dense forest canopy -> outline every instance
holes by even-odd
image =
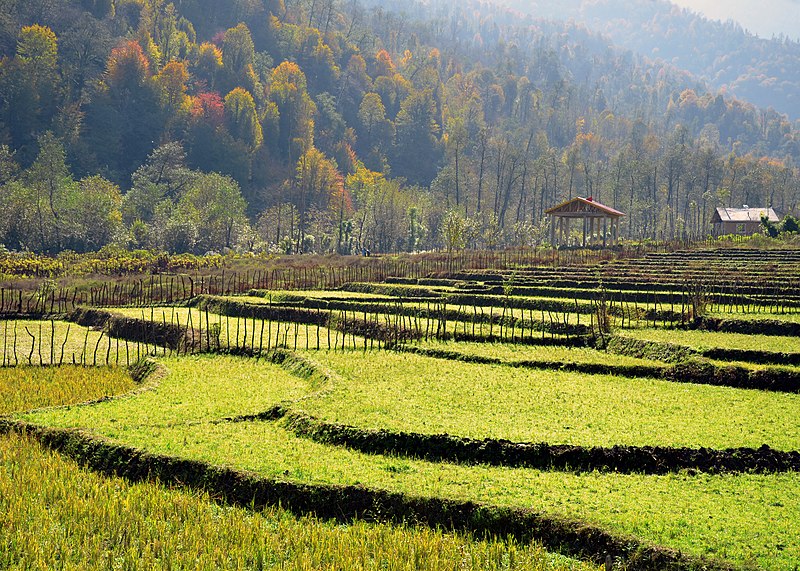
[[[96,250],[108,246],[199,252],[218,250],[357,253],[542,244],[547,238],[544,210],[572,196],[588,196],[626,212],[621,233],[632,240],[707,236],[716,206],[772,206],[782,213],[796,212],[800,196],[799,129],[786,116],[710,90],[704,81],[669,64],[617,48],[607,38],[577,24],[538,19],[479,0],[392,3],[341,0],[0,0],[0,241],[8,248],[47,252]]]

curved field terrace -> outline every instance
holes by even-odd
[[[171,502],[183,505],[181,533],[174,522],[162,528],[152,519],[115,519],[143,531],[136,540],[108,536],[92,544],[83,514],[73,524],[92,557],[182,562],[178,543],[209,562],[221,541],[239,566],[373,568],[382,561],[405,562],[416,552],[424,567],[437,568],[456,551],[469,554],[467,568],[581,569],[600,564],[629,569],[785,569],[800,566],[800,432],[796,337],[783,334],[795,323],[798,298],[792,287],[797,260],[724,251],[675,253],[612,261],[593,267],[523,267],[398,277],[381,283],[360,282],[329,290],[277,290],[245,278],[241,293],[199,288],[195,295],[141,305],[146,296],[136,291],[137,307],[119,305],[119,294],[99,306],[3,321],[3,402],[0,470],[13,475],[7,490],[53,498],[52,522],[63,522],[64,513],[94,514],[117,509],[97,471],[106,475],[145,514],[156,514]],[[14,536],[0,563],[13,569],[21,560],[46,561],[45,549],[31,538],[49,524],[35,502],[28,512],[4,499]],[[78,567],[82,561],[68,537],[58,535],[56,553]],[[71,482],[51,491],[19,466],[40,466],[48,481]],[[211,519],[224,521],[225,536],[202,532]],[[150,363],[133,378],[123,372],[136,362]],[[267,527],[278,533],[258,540],[249,530]],[[769,285],[769,271],[785,277],[784,286]],[[109,546],[133,540],[131,553]],[[154,529],[170,538],[155,545]],[[151,478],[185,490],[166,490]],[[87,502],[76,490],[95,490]]]

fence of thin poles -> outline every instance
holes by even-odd
[[[375,283],[405,272],[373,274],[371,268],[328,268],[261,271],[198,277],[158,275],[119,283],[106,282],[85,290],[42,286],[36,292],[12,287],[0,288],[0,315],[7,317],[20,316],[37,317],[66,314],[78,307],[144,307],[179,304],[202,295],[236,295],[258,290],[331,290],[353,282]],[[620,283],[617,288],[588,290],[590,299],[606,295],[622,304],[651,305],[655,315],[665,306],[687,305],[694,299],[695,311],[702,309],[719,312],[740,313],[795,313],[800,311],[800,301],[796,293],[800,290],[800,281],[789,279],[776,280],[768,276],[755,280],[709,280],[700,276],[686,279],[683,284],[672,284],[673,291],[666,291],[656,283]],[[569,298],[570,291],[563,294]]]
[[[260,356],[278,349],[335,351],[389,349],[405,344],[447,340],[484,342],[489,341],[526,344],[587,343],[607,333],[611,327],[670,326],[693,319],[705,306],[703,290],[687,288],[678,301],[673,298],[667,303],[656,293],[628,301],[621,292],[602,290],[592,299],[534,300],[508,295],[487,305],[485,297],[478,294],[451,305],[445,300],[398,300],[392,303],[351,302],[349,307],[333,309],[274,306],[270,300],[263,305],[229,301],[216,309],[202,303],[194,307],[157,306],[127,311],[126,315],[99,311],[99,321],[82,324],[80,316],[72,315],[76,323],[55,319],[7,319],[2,322],[2,366],[33,365],[130,365],[149,355],[164,356],[224,353]]]
[[[218,295],[242,294],[252,289],[281,289],[288,290],[335,289],[350,282],[382,282],[388,277],[416,278],[460,271],[466,268],[473,270],[501,270],[537,265],[558,267],[588,265],[610,260],[637,256],[654,248],[631,247],[618,251],[585,249],[557,250],[546,248],[521,248],[498,251],[460,251],[426,256],[355,258],[346,265],[297,267],[291,266],[232,271],[221,270],[217,273],[171,274],[158,273],[144,278],[126,277],[105,280],[88,287],[59,287],[45,280],[37,290],[11,287],[0,289],[0,313],[54,314],[67,312],[78,306],[108,307],[115,306],[144,306],[175,303],[203,294]],[[670,251],[671,246],[663,245],[664,251]]]

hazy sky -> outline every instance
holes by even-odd
[[[711,19],[716,19],[725,21],[729,19],[735,20],[752,33],[768,38],[781,33],[793,39],[800,39],[800,0],[670,0],[674,3],[701,13]]]

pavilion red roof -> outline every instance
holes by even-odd
[[[613,208],[602,204],[596,201],[591,197],[586,198],[580,197],[576,197],[551,208],[545,211],[546,214],[555,214],[553,215],[563,214],[567,215],[572,214],[587,213],[596,210],[612,217],[618,217],[625,216],[624,213]]]

